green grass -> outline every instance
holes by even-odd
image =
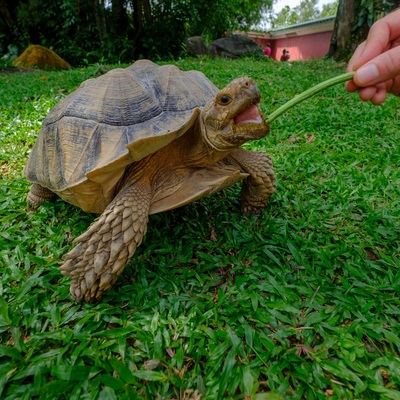
[[[399,99],[391,97],[380,108],[359,101],[356,95],[345,92],[343,84],[329,89],[284,114],[273,123],[270,136],[246,147],[271,153],[278,179],[277,193],[262,215],[249,218],[240,214],[238,203],[239,185],[172,212],[151,216],[147,236],[115,286],[98,305],[76,305],[69,295],[69,279],[59,274],[58,263],[71,246],[73,238],[84,232],[94,217],[60,201],[45,204],[37,211],[28,211],[25,199],[29,186],[21,173],[46,113],[82,81],[96,74],[96,66],[80,70],[26,74],[0,74],[0,399],[308,399],[400,399],[400,214]],[[176,63],[183,69],[200,69],[220,87],[239,75],[253,76],[263,93],[262,108],[267,114],[297,94],[319,82],[344,72],[345,66],[326,61],[287,64],[253,59],[236,60],[185,59]]]

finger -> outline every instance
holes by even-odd
[[[360,88],[358,91],[359,96],[361,100],[365,101],[370,101],[375,105],[377,105],[383,103],[387,96],[387,92],[386,88],[384,84],[380,84],[380,85],[369,87]]]
[[[396,76],[391,82],[387,82],[386,87],[386,91],[391,93],[396,96],[400,96],[400,75],[398,76]]]
[[[353,80],[349,80],[351,81],[347,81],[345,85],[347,91],[350,92],[356,92],[359,88],[360,87],[356,85]]]
[[[387,98],[387,94],[386,90],[378,89],[376,93],[371,100],[371,102],[375,105],[379,105],[383,103],[386,99]]]
[[[373,86],[374,87],[368,87],[360,88],[358,91],[359,96],[362,101],[366,102],[372,100],[373,98],[376,94],[378,90],[377,87]]]
[[[389,14],[372,25],[367,38],[361,52],[357,56],[357,58],[352,66],[356,70],[364,64],[388,50],[390,43],[400,37],[400,24],[398,23],[400,16],[400,10],[398,10]]]
[[[356,49],[353,54],[349,62],[347,67],[346,72],[350,72],[354,70],[355,70],[354,65],[358,63],[361,55],[363,53],[366,43],[367,42],[362,42]]]
[[[395,47],[374,58],[374,60],[360,67],[355,73],[353,80],[355,84],[361,87],[371,86],[385,82],[386,82],[400,75],[400,47]]]

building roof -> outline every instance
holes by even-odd
[[[254,37],[262,37],[270,39],[277,39],[294,36],[302,36],[310,34],[331,31],[333,31],[336,16],[331,16],[301,23],[288,26],[276,29],[273,29],[267,32],[248,32],[249,36]]]
[[[285,31],[289,31],[301,29],[307,27],[319,25],[325,25],[326,23],[330,23],[334,22],[336,17],[334,16],[329,16],[331,17],[327,17],[309,21],[296,24],[280,28],[274,29],[268,32],[272,34],[281,33]]]

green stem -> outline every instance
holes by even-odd
[[[278,117],[294,106],[303,101],[313,96],[319,92],[334,85],[353,79],[354,72],[348,72],[322,82],[314,86],[295,97],[290,100],[273,112],[267,117],[267,123],[270,124]]]

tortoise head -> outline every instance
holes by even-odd
[[[260,92],[253,80],[246,77],[242,77],[234,80],[223,89],[217,93],[216,97],[205,105],[200,116],[202,127],[203,140],[215,151],[228,151],[238,147],[249,140],[259,139],[267,135],[269,131],[269,127],[265,121],[265,117],[260,110],[258,105],[261,97]]]

